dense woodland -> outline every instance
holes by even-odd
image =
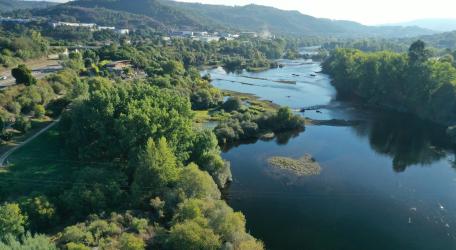
[[[456,70],[454,60],[455,52],[449,52],[445,55],[437,57],[432,55],[431,51],[427,49],[423,41],[416,41],[410,47],[407,53],[397,53],[386,51],[367,53],[352,49],[336,49],[323,64],[324,70],[332,76],[336,87],[341,95],[361,97],[362,101],[370,105],[385,107],[403,112],[411,113],[430,120],[450,126],[456,124]]]
[[[43,184],[38,187],[31,182],[30,176],[19,173],[14,166],[0,174],[0,198],[2,202],[0,210],[0,249],[16,248],[21,249],[89,249],[95,247],[103,249],[263,249],[263,244],[245,231],[245,218],[241,213],[233,211],[222,199],[220,190],[231,180],[230,165],[221,158],[219,145],[259,136],[264,133],[303,129],[305,123],[287,108],[275,109],[256,109],[245,107],[240,99],[233,97],[223,102],[223,93],[210,85],[210,76],[201,77],[196,66],[223,66],[230,70],[256,70],[277,66],[272,60],[280,57],[288,50],[297,50],[297,41],[280,39],[273,40],[223,41],[216,43],[205,43],[181,39],[177,39],[166,45],[158,39],[142,40],[134,45],[119,42],[96,49],[73,52],[60,60],[65,69],[36,81],[25,64],[13,69],[18,84],[0,91],[1,142],[6,143],[39,127],[51,118],[62,117],[57,129],[53,129],[55,152],[62,161],[53,176],[34,177],[35,182]],[[7,35],[2,52],[18,62],[40,55],[20,56],[36,47],[45,55],[51,42],[28,27],[31,37]],[[194,122],[195,112],[209,109],[218,114],[221,124],[215,132],[199,128]],[[114,60],[131,60],[132,68],[122,73],[128,77],[120,77],[105,69],[106,63]],[[16,46],[13,39],[24,39],[30,45],[18,48],[5,46]],[[132,71],[145,71],[146,77],[134,77]]]

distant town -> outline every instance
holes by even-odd
[[[207,42],[218,41],[222,39],[227,40],[233,40],[241,38],[272,38],[276,37],[267,32],[263,32],[259,33],[255,32],[240,32],[236,33],[222,32],[215,31],[215,32],[202,31],[188,30],[178,30],[169,32],[161,38],[166,41],[169,41],[173,38],[190,38],[197,41]],[[63,27],[82,28],[87,29],[93,32],[107,30],[112,31],[121,35],[127,35],[132,31],[127,28],[120,28],[113,26],[105,26],[94,23],[66,22],[59,21],[57,22],[49,22],[50,26],[55,29],[59,27]],[[34,18],[26,19],[20,18],[0,17],[0,23],[4,22],[7,23],[29,23],[33,21],[38,21]]]

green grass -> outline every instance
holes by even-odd
[[[52,121],[52,119],[48,117],[44,117],[40,119],[31,119],[32,127],[30,130],[23,134],[20,134],[20,132],[16,131],[17,135],[12,138],[12,140],[1,145],[0,146],[0,154],[2,154],[10,149],[14,147],[21,142],[32,136],[43,128],[50,124]]]
[[[81,163],[67,159],[63,153],[57,128],[52,128],[33,140],[28,144],[18,150],[8,158],[10,164],[7,168],[0,170],[0,200],[15,200],[21,196],[25,196],[35,192],[58,195],[64,188],[71,185],[72,176],[75,170],[80,168]]]

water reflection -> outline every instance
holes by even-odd
[[[255,94],[263,99],[271,100],[278,104],[298,108],[320,105],[318,114],[315,110],[306,111],[303,115],[318,120],[343,119],[365,121],[358,125],[350,127],[338,126],[307,126],[304,133],[278,134],[272,141],[258,140],[224,149],[223,157],[231,162],[234,180],[225,196],[231,207],[246,214],[248,231],[264,241],[268,249],[315,249],[319,250],[334,249],[423,249],[456,249],[456,199],[454,192],[456,185],[456,173],[448,159],[455,155],[446,138],[444,129],[413,117],[400,114],[362,109],[338,100],[327,76],[317,73],[317,77],[311,79],[306,77],[319,70],[319,66],[296,61],[288,63],[286,67],[253,74],[244,72],[240,75],[226,73],[218,69],[211,71],[214,80],[213,84],[219,88]],[[315,157],[322,167],[321,175],[304,177],[298,180],[275,176],[270,170],[266,160],[272,156],[282,156],[295,158],[308,153]],[[279,79],[296,80],[296,84],[277,83]],[[430,166],[425,168],[410,166]]]
[[[396,172],[401,172],[405,171],[407,167],[414,165],[429,165],[447,156],[447,150],[452,150],[451,145],[445,134],[445,129],[440,126],[406,114],[382,111],[376,111],[371,121],[359,126],[355,126],[354,128],[359,136],[367,136],[372,149],[381,154],[391,156],[393,168]]]
[[[277,145],[287,145],[290,139],[298,137],[301,133],[305,131],[306,130],[293,130],[295,131],[290,131],[278,133],[274,134],[274,137],[270,138],[269,137],[265,138],[253,138],[239,141],[235,143],[228,144],[223,147],[223,152],[227,152],[234,148],[238,147],[242,145],[254,144],[258,142],[259,141],[275,141]]]

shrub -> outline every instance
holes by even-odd
[[[23,133],[27,132],[32,126],[30,121],[31,120],[23,116],[19,116],[16,120],[16,121],[13,126],[13,128]]]
[[[36,78],[33,77],[30,69],[28,69],[26,65],[22,64],[16,68],[12,69],[12,73],[11,71],[12,76],[16,79],[16,83],[19,84],[23,84],[27,86],[33,85],[37,82]]]
[[[36,118],[42,118],[45,114],[45,109],[43,105],[37,104],[34,107],[34,114]]]
[[[240,109],[242,105],[242,100],[238,97],[231,97],[226,100],[222,107],[226,112],[230,112],[235,111]]]

